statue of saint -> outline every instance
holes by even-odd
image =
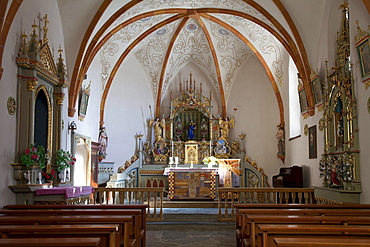
[[[206,140],[208,132],[208,128],[206,120],[203,117],[200,128],[200,133],[202,140]]]
[[[180,140],[183,132],[182,125],[182,123],[179,117],[176,122],[175,129],[175,138],[176,136],[177,140]]]
[[[228,140],[229,133],[229,129],[234,127],[235,125],[235,119],[233,118],[229,119],[228,117],[225,117],[224,121],[221,117],[219,120],[219,124],[220,128],[221,138],[225,140]]]
[[[151,128],[153,125],[154,130],[154,134],[155,138],[154,142],[155,142],[163,138],[162,135],[163,129],[165,126],[165,119],[160,120],[160,119],[158,116],[155,120],[153,119],[150,120],[149,125]]]
[[[285,133],[284,129],[280,123],[277,127],[278,129],[276,136],[276,137],[278,141],[277,148],[278,146],[278,154],[283,155],[285,154]]]
[[[106,149],[108,145],[108,137],[106,133],[106,129],[103,125],[100,129],[99,138],[98,137],[99,147],[99,154],[104,155],[106,155]]]
[[[196,125],[192,119],[189,124],[188,131],[188,139],[190,140],[194,139],[194,132],[196,128]]]

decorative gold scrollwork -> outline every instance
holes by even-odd
[[[36,92],[36,87],[38,83],[38,81],[34,80],[28,80],[27,83],[27,91],[30,92]]]

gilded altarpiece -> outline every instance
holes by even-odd
[[[317,199],[325,198],[334,201],[344,194],[348,195],[353,194],[349,197],[351,202],[360,202],[358,197],[361,190],[359,154],[359,149],[357,115],[357,105],[355,96],[353,70],[350,58],[349,5],[345,3],[341,6],[343,10],[342,26],[337,38],[337,55],[334,67],[327,71],[326,91],[324,109],[324,135],[325,149],[320,162],[320,176],[323,180],[323,187],[330,190],[317,189],[315,192]],[[350,202],[348,201],[339,201],[342,202]]]

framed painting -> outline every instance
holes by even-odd
[[[90,93],[90,87],[91,81],[89,85],[89,86],[83,90],[80,97],[79,108],[78,117],[80,121],[83,121],[86,116],[88,104]]]
[[[309,127],[308,133],[309,147],[309,159],[316,159],[317,157],[317,140],[316,125]]]
[[[319,77],[317,76],[315,76],[315,77],[311,79],[311,85],[313,90],[315,103],[317,105],[323,102],[323,94],[322,85]]]
[[[303,113],[307,112],[307,99],[305,89],[303,89],[299,91],[299,97],[300,105],[301,113]]]
[[[358,52],[361,71],[362,76],[364,79],[369,77],[370,75],[370,47],[369,36],[367,36],[367,37],[363,39],[357,44],[357,48]]]

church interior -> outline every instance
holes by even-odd
[[[370,117],[370,0],[364,0],[225,0],[130,1],[126,0],[0,0],[0,98],[1,130],[0,156],[2,168],[0,190],[1,196],[0,207],[64,201],[72,204],[81,202],[81,196],[101,192],[104,196],[93,200],[121,201],[112,194],[104,194],[108,189],[161,192],[160,202],[211,202],[218,208],[223,201],[241,202],[249,191],[283,189],[302,192],[305,203],[314,201],[321,204],[370,204],[370,181],[366,178],[370,171],[370,134],[369,127]],[[73,188],[73,195],[78,187],[81,193],[68,202],[68,188]],[[65,198],[56,195],[59,188],[65,188]],[[53,195],[41,194],[53,188]],[[237,246],[255,246],[247,242]],[[262,200],[258,191],[255,200]],[[277,200],[288,200],[280,195]]]

